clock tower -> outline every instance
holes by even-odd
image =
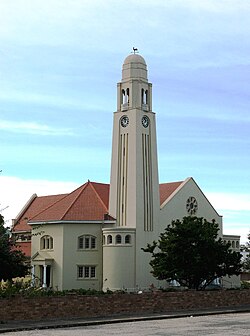
[[[156,136],[155,115],[152,111],[152,84],[148,82],[147,75],[147,66],[143,57],[137,54],[131,54],[125,60],[123,64],[122,77],[122,81],[117,84],[117,110],[114,114],[113,139],[112,152],[111,175],[109,210],[111,216],[115,218],[119,227],[130,227],[143,230],[145,232],[152,232],[157,222],[156,217],[159,211],[160,206],[159,201],[159,189]]]
[[[150,277],[145,278],[145,269],[150,276],[149,255],[140,249],[158,237],[159,231],[159,216],[160,208],[157,154],[155,114],[152,110],[152,84],[148,82],[147,73],[147,66],[143,57],[137,54],[130,54],[123,63],[122,80],[117,85],[117,110],[114,114],[112,151],[111,174],[109,204],[109,214],[116,219],[116,224],[111,228],[104,228],[103,233],[105,242],[103,252],[103,276],[107,280],[106,284],[108,288],[133,288],[147,286],[155,280]],[[112,245],[117,236],[119,236],[120,247]],[[126,237],[131,237],[130,244],[126,245]],[[112,282],[107,279],[112,273]],[[117,248],[112,250],[112,246]]]

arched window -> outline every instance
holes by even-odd
[[[40,245],[40,249],[43,250],[52,250],[53,248],[53,238],[51,236],[47,235],[46,235],[42,237],[41,238]]]
[[[96,237],[95,237],[91,235],[83,235],[78,237],[78,249],[96,249]]]
[[[235,248],[235,241],[232,241],[232,248]]]
[[[131,244],[131,236],[130,235],[126,235],[125,238],[125,244]]]
[[[112,244],[112,237],[113,236],[109,235],[107,237],[107,244]]]
[[[124,88],[122,91],[122,104],[125,104],[126,102],[126,94]]]
[[[116,244],[121,244],[122,243],[122,239],[121,235],[117,234],[119,235],[116,235]]]
[[[239,241],[236,241],[236,248],[239,248]]]
[[[129,88],[127,88],[126,91],[126,103],[129,104]]]
[[[146,90],[142,89],[141,92],[141,101],[142,105],[144,105],[148,104],[148,90]]]

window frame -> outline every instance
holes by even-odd
[[[125,237],[125,245],[131,245],[131,239],[132,239],[130,234],[126,234]]]
[[[113,244],[113,238],[111,234],[110,233],[107,237],[107,245],[109,245]]]
[[[40,250],[53,250],[54,248],[54,244],[53,237],[49,235],[45,235],[41,237],[40,242]]]
[[[122,244],[122,236],[119,234],[118,233],[115,237],[115,244],[118,245]]]
[[[80,250],[86,250],[88,251],[93,250],[97,250],[97,237],[93,235],[88,234],[84,234],[80,236],[78,236],[77,243],[77,249]]]
[[[77,265],[77,279],[82,280],[92,280],[97,279],[97,274],[96,270],[97,266],[95,265]]]

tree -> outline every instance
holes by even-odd
[[[25,255],[20,251],[18,250],[16,245],[10,238],[9,231],[4,225],[4,218],[0,213],[0,280],[10,280],[15,277],[21,277],[26,275],[28,270],[27,264],[25,263],[26,259]]]
[[[243,251],[248,252],[246,256],[243,261],[243,267],[244,271],[249,272],[250,272],[250,232],[248,235],[248,241],[244,247]]]
[[[191,216],[184,217],[182,221],[178,220],[172,221],[172,224],[167,226],[164,232],[160,234],[158,242],[154,241],[152,244],[148,244],[144,251],[152,254],[152,260],[149,262],[152,267],[152,273],[157,279],[170,281],[174,280],[178,281],[180,285],[193,289],[200,290],[205,289],[214,279],[227,275],[229,276],[234,274],[239,275],[241,271],[241,255],[239,252],[231,251],[229,243],[224,243],[222,239],[218,237],[219,228],[215,221],[209,222],[205,219]]]

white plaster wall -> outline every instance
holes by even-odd
[[[103,289],[105,290],[109,289],[113,291],[121,289],[125,289],[129,291],[135,288],[135,230],[126,228],[128,229],[115,228],[111,229],[105,228],[102,233],[106,236],[111,234],[113,239],[112,244],[104,244],[103,249]],[[115,237],[118,233],[123,237],[128,233],[131,237],[131,244],[124,244],[124,239],[122,244],[116,244]]]
[[[89,224],[67,223],[63,224],[64,228],[64,245],[65,247],[63,251],[63,289],[70,289],[74,288],[79,289],[79,288],[101,290],[102,286],[102,237],[101,224],[97,224],[91,223]],[[96,245],[96,249],[82,250],[78,250],[78,237],[82,235],[92,235],[97,237]],[[77,265],[96,266],[96,279],[77,279]]]
[[[44,252],[44,254],[54,260],[53,261],[51,274],[52,278],[52,287],[55,289],[62,290],[63,261],[63,246],[64,248],[63,239],[63,229],[64,229],[62,225],[54,224],[43,224],[38,228],[32,231],[35,234],[41,232],[41,234],[37,235],[32,235],[31,246],[32,256],[34,256],[36,252],[40,252],[42,256]],[[53,239],[53,250],[40,250],[40,239],[45,235],[50,235]],[[38,267],[36,267],[36,276],[40,276]],[[34,264],[38,264],[35,261]]]
[[[202,217],[210,221],[214,219],[218,223],[219,227],[219,236],[222,236],[222,218],[216,211],[205,196],[201,190],[192,178],[189,178],[179,191],[172,197],[160,211],[160,220],[159,233],[163,232],[167,225],[171,223],[173,219],[181,219],[185,216],[189,215],[186,209],[186,203],[187,199],[191,196],[195,197],[198,203],[198,210],[195,215],[198,217]]]

